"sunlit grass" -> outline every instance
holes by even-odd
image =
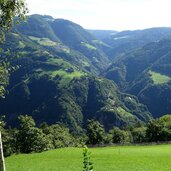
[[[154,84],[163,84],[169,82],[171,79],[171,77],[164,75],[161,74],[156,72],[150,71],[149,72],[149,73],[151,77],[152,81],[153,79]]]
[[[119,107],[118,106],[117,111],[120,116],[129,118],[133,118],[136,117],[121,107]]]
[[[97,48],[90,44],[84,42],[80,42],[82,43],[80,44],[88,49],[92,50],[96,50]]]
[[[59,66],[62,65],[63,67],[64,68],[68,68],[73,66],[68,62],[67,62],[61,58],[49,58],[47,62],[53,64],[55,64]]]
[[[95,171],[171,171],[171,145],[154,145],[152,146],[120,146],[100,148],[91,148],[90,150],[92,154],[91,159],[93,163]],[[83,166],[82,162],[83,162],[82,152],[82,148],[66,148],[62,149],[59,149],[41,153],[25,155],[24,154],[16,155],[6,158],[7,171],[81,171]]]
[[[18,47],[21,49],[22,49],[26,46],[25,45],[22,41],[19,41],[19,43]]]
[[[78,78],[78,79],[82,76],[87,75],[85,73],[77,71],[72,71],[74,72],[69,73],[63,70],[60,70],[52,72],[52,77],[60,76],[61,77],[60,84],[61,86],[65,86],[69,84],[70,81],[74,78]]]
[[[94,40],[91,42],[101,45],[108,47],[110,47],[110,46],[103,42],[99,40]]]
[[[57,76],[55,75],[63,76],[65,78],[71,78],[71,79],[75,77],[76,78],[80,78],[84,73],[77,71],[76,71],[69,73],[65,71],[61,70],[57,71],[54,71],[52,74],[52,76]]]
[[[46,46],[53,46],[57,45],[57,42],[55,42],[47,38],[42,38],[31,36],[29,36],[30,39],[35,41],[41,45]]]
[[[40,77],[41,76],[46,74],[50,76],[55,79],[59,79],[59,84],[60,82],[59,86],[67,86],[70,82],[72,80],[75,78],[79,79],[82,76],[86,76],[87,74],[81,71],[78,71],[73,69],[73,71],[72,72],[68,72],[67,69],[63,70],[65,69],[61,69],[53,71],[54,70],[47,71],[40,69],[35,71],[39,72]]]

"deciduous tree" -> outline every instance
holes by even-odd
[[[35,126],[35,122],[31,116],[24,115],[20,115],[22,116],[19,116],[20,128],[18,135],[18,137],[17,142],[18,140],[18,145],[20,152],[26,153],[35,152],[39,152],[50,149],[49,148],[49,145],[47,137],[43,132],[42,130],[36,127]]]
[[[88,122],[87,129],[87,135],[89,140],[88,141],[89,144],[94,144],[92,145],[99,144],[103,144],[105,140],[106,136],[105,138],[105,131],[103,125],[102,125],[97,121],[93,120],[89,120]]]
[[[0,0],[0,44],[4,42],[5,38],[5,33],[12,27],[14,23],[17,23],[22,19],[24,19],[28,11],[28,10],[26,7],[25,1],[23,0]],[[8,81],[8,71],[4,64],[5,62],[4,60],[0,58],[0,96],[1,98],[4,94],[5,90],[5,86],[7,85]],[[14,21],[15,19],[15,22]]]

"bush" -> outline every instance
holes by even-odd
[[[83,171],[93,171],[93,165],[91,161],[90,160],[90,156],[91,154],[88,150],[87,146],[84,146],[83,153],[83,163],[84,167],[83,165]]]
[[[130,132],[129,131],[125,131],[120,129],[116,127],[112,127],[114,128],[109,131],[109,136],[110,142],[115,143],[128,143],[132,142],[132,136]]]
[[[51,143],[54,149],[55,148],[60,148],[64,147],[75,146],[76,142],[75,138],[69,133],[69,129],[65,127],[58,124],[53,124],[55,125],[47,126],[49,125],[42,127],[43,133],[45,133],[48,137],[51,142]]]
[[[171,139],[171,130],[167,128],[167,127],[164,121],[159,119],[154,119],[156,120],[151,120],[147,125],[146,136],[148,141],[151,142],[166,141],[170,141]]]
[[[138,127],[140,128],[135,128],[131,131],[133,139],[133,142],[136,143],[141,143],[146,142],[146,128],[144,127]]]

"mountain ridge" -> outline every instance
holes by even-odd
[[[158,102],[151,104],[154,99],[149,92],[151,87],[155,87],[152,91],[170,92],[170,85],[169,81],[161,87],[155,83],[160,80],[155,77],[160,77],[163,81],[167,81],[170,72],[170,52],[170,41],[162,38],[168,36],[171,32],[170,28],[166,29],[162,28],[161,32],[158,33],[159,28],[146,30],[138,31],[139,37],[136,36],[137,32],[126,31],[121,33],[113,31],[99,31],[97,34],[91,30],[86,30],[77,24],[67,20],[61,19],[54,19],[49,16],[33,15],[28,18],[27,24],[23,23],[13,28],[11,33],[7,36],[6,43],[1,47],[6,51],[11,48],[11,54],[16,57],[11,59],[11,66],[18,66],[18,68],[10,77],[10,83],[7,88],[8,92],[5,99],[0,99],[0,113],[6,113],[8,122],[14,126],[18,125],[15,121],[20,114],[31,114],[38,124],[45,121],[50,124],[58,122],[61,122],[70,128],[73,132],[80,133],[86,124],[87,119],[95,119],[101,122],[105,127],[107,131],[114,126],[124,127],[141,122],[146,122],[153,117],[162,115],[165,107],[162,102],[163,108],[156,115],[153,108]],[[134,37],[130,39],[125,38],[117,39],[129,33]],[[109,40],[111,35],[113,38],[112,43]],[[160,61],[155,64],[157,56]],[[168,100],[166,107],[170,104]],[[101,37],[97,40],[97,35]],[[145,38],[140,41],[140,37]],[[159,37],[155,37],[156,33]],[[1,56],[5,55],[2,52]]]

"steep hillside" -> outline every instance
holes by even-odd
[[[92,72],[97,73],[109,65],[109,59],[101,49],[101,46],[97,43],[96,38],[93,37],[90,33],[80,26],[79,25],[67,20],[61,19],[54,19],[49,16],[33,15],[28,17],[28,19],[27,23],[24,23],[19,25],[13,29],[13,33],[14,32],[21,35],[26,36],[39,44],[44,43],[43,45],[48,46],[53,50],[55,54],[58,53],[65,53],[65,55],[61,54],[67,59],[70,54],[77,57],[81,58],[80,62],[84,57],[82,64],[86,68]],[[45,43],[40,40],[46,41]],[[80,59],[77,58],[75,61]],[[70,58],[68,61],[70,62]]]
[[[27,21],[18,25],[14,28],[13,29],[19,33],[22,34],[29,36],[32,36],[42,38],[46,37],[47,38],[52,39],[50,40],[60,42],[59,38],[55,35],[54,31],[49,24],[49,23],[54,21],[54,19],[50,16],[33,15],[32,16],[28,16]]]
[[[9,88],[9,93],[5,99],[1,99],[0,102],[1,113],[6,113],[7,120],[10,125],[17,126],[16,121],[18,114],[31,114],[35,119],[38,125],[39,124],[45,121],[50,124],[58,122],[61,122],[65,124],[74,132],[81,132],[82,128],[86,123],[87,119],[91,119],[93,118],[98,120],[105,125],[106,130],[115,126],[124,126],[134,124],[139,121],[148,121],[151,117],[151,116],[146,107],[138,102],[138,101],[134,96],[127,94],[123,94],[118,91],[116,87],[112,82],[107,80],[84,76],[80,77],[74,77],[69,83],[65,83],[61,88],[60,81],[57,79],[53,79],[48,75],[41,75],[35,74],[27,78],[25,75],[25,80],[18,82]],[[15,79],[15,75],[13,75],[11,79]]]
[[[142,103],[147,104],[148,108],[155,118],[163,115],[169,113],[171,109],[171,105],[170,96],[171,91],[170,87],[171,81],[171,39],[163,39],[163,40],[145,45],[144,47],[128,53],[119,58],[114,64],[109,67],[107,71],[103,74],[106,78],[114,80],[119,86],[123,90],[129,93],[136,95]]]
[[[147,121],[152,117],[150,111],[155,118],[171,112],[171,106],[171,57],[171,40],[169,39],[171,32],[171,28],[156,28],[143,30],[119,32],[111,31],[98,31],[86,30],[77,24],[67,20],[61,19],[55,19],[49,16],[33,15],[28,17],[28,22],[16,26],[6,38],[6,42],[2,47],[1,58],[8,54],[11,67],[12,73],[10,77],[10,83],[7,89],[8,90],[5,98],[0,100],[0,113],[7,115],[8,124],[17,125],[16,120],[17,116],[21,114],[29,114],[33,116],[38,124],[44,121],[50,123],[61,122],[67,125],[74,132],[81,132],[85,125],[88,119],[95,118],[105,125],[106,130],[114,126],[124,126],[136,123],[138,121]],[[115,63],[111,64],[112,60]]]
[[[97,45],[89,44],[92,36],[79,26],[69,21],[61,20],[53,20],[52,18],[45,16],[36,16],[38,15],[29,17],[27,25],[21,25],[13,29],[11,34],[7,35],[6,42],[2,47],[4,51],[0,53],[2,58],[10,49],[10,55],[9,59],[14,72],[11,73],[9,86],[7,88],[7,93],[5,98],[0,100],[0,114],[6,114],[7,123],[12,126],[17,126],[17,117],[21,114],[28,114],[33,116],[38,125],[45,121],[50,124],[60,122],[68,126],[74,133],[80,133],[86,124],[88,119],[95,118],[105,125],[106,130],[115,126],[125,126],[133,124],[139,121],[146,122],[152,117],[146,106],[140,103],[136,97],[129,94],[121,93],[112,81],[99,77],[95,74],[99,72],[100,65],[103,69],[102,61],[98,67],[94,64],[92,59],[87,57],[87,53],[94,54],[90,53],[90,49],[96,49],[99,55],[101,50]],[[62,36],[57,29],[59,26],[65,28],[67,34],[74,37],[78,42],[82,41],[81,45],[75,44],[71,45],[69,41]],[[78,46],[85,46],[85,52]],[[80,31],[78,35],[74,29],[79,29]],[[103,56],[97,56],[103,60]],[[33,23],[30,19],[34,19]],[[85,34],[82,39],[82,34]]]

